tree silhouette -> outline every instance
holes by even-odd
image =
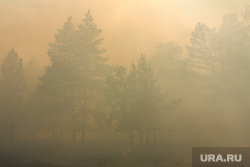
[[[219,30],[216,36],[216,52],[218,56],[220,67],[219,73],[220,77],[220,81],[224,91],[228,93],[230,92],[236,95],[240,100],[244,93],[246,93],[245,89],[249,82],[248,75],[249,77],[249,65],[250,61],[249,52],[249,37],[247,32],[246,23],[245,25],[239,21],[237,15],[233,13],[224,16]]]
[[[75,28],[71,17],[69,17],[62,27],[63,28],[58,29],[58,32],[55,36],[55,41],[49,44],[48,56],[49,56],[51,61],[51,65],[46,67],[45,74],[41,77],[40,81],[41,81],[38,91],[38,96],[42,96],[39,98],[42,99],[40,111],[43,118],[49,126],[53,129],[52,136],[55,137],[62,129],[65,125],[69,126],[69,122],[66,122],[66,117],[69,117],[71,111],[73,113],[72,109],[74,104],[72,96],[72,83],[72,78],[74,78],[73,69],[73,65],[71,62],[71,60],[75,50]]]
[[[39,81],[39,77],[40,77],[42,73],[41,68],[36,57],[34,56],[32,56],[26,65],[25,64],[24,70],[26,78],[27,84],[26,88],[25,93],[24,92],[26,98],[30,98],[36,90],[38,86]]]
[[[250,52],[250,5],[246,5],[244,13],[241,15],[243,15],[243,19],[242,23],[243,31],[245,32],[246,36],[245,35],[246,39],[246,44],[245,46],[247,50],[247,54],[248,53]]]
[[[155,73],[159,78],[160,85],[164,85],[164,90],[161,91],[167,91],[168,96],[174,99],[176,98],[180,98],[183,96],[183,92],[187,91],[190,86],[190,82],[187,73],[188,73],[184,65],[185,65],[185,61],[183,59],[184,55],[183,53],[183,49],[174,42],[173,41],[163,44],[159,44],[156,48],[154,53],[151,58],[150,62]],[[185,80],[185,86],[183,83]]]
[[[26,85],[24,74],[22,59],[18,57],[18,56],[17,52],[13,49],[11,49],[11,50],[7,55],[5,58],[1,67],[2,77],[3,75],[2,86],[2,90],[1,90],[3,98],[3,111],[2,111],[8,121],[9,127],[9,131],[10,139],[12,142],[13,138],[14,124],[15,116],[19,108],[22,101],[22,93],[25,89]]]
[[[214,53],[212,41],[214,36],[215,30],[211,29],[204,24],[200,23],[198,23],[192,33],[191,41],[191,45],[187,46],[188,54],[187,64],[189,69],[195,73],[199,75],[205,75],[210,74],[214,72],[216,67],[215,60],[215,53]]]
[[[82,88],[78,91],[80,99],[79,100],[80,104],[79,112],[81,119],[82,143],[85,139],[86,121],[88,116],[94,109],[93,108],[94,106],[90,104],[93,103],[93,100],[97,100],[98,96],[97,95],[101,96],[100,91],[101,91],[104,79],[109,68],[106,64],[107,59],[101,56],[105,51],[105,49],[101,49],[100,46],[103,39],[98,37],[102,30],[98,28],[93,19],[92,15],[89,9],[85,16],[80,25],[79,24],[76,32],[77,36],[76,38],[77,42],[77,51],[73,59],[73,63],[76,69],[74,72],[77,76],[76,85]]]
[[[127,73],[125,67],[115,67],[113,75],[108,77],[106,81],[107,85],[107,98],[109,101],[113,110],[112,116],[116,123],[117,129],[127,133],[129,138],[130,143],[130,147],[133,148],[134,144],[135,133],[137,130],[141,148],[143,147],[144,139],[144,135],[147,148],[152,147],[156,140],[156,132],[158,129],[158,106],[162,98],[157,81],[150,66],[147,62],[145,56],[142,55],[139,60],[138,65],[132,64],[129,72]]]
[[[100,55],[106,50],[99,48],[101,44],[102,40],[99,36],[101,29],[98,29],[89,10],[85,15],[82,23],[75,28],[71,17],[67,19],[62,28],[57,30],[59,31],[55,36],[55,41],[49,44],[49,49],[48,54],[51,60],[51,65],[46,68],[46,73],[41,79],[40,90],[46,94],[49,98],[46,100],[50,107],[42,109],[50,113],[51,114],[45,114],[50,117],[55,128],[58,126],[61,127],[66,125],[72,129],[74,142],[76,139],[76,135],[77,131],[81,130],[82,143],[84,143],[85,137],[85,133],[88,116],[94,108],[93,104],[96,101],[101,99],[102,83],[109,67],[105,63],[107,59],[106,59]],[[57,120],[59,121],[58,125],[52,120]]]

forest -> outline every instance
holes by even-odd
[[[79,24],[75,24],[70,16],[54,34],[54,40],[48,43],[47,56],[51,62],[43,68],[39,65],[39,61],[35,55],[26,63],[23,63],[22,55],[14,48],[7,52],[1,64],[0,87],[0,166],[89,166],[104,167],[147,166],[151,167],[176,166],[191,166],[191,148],[197,146],[249,146],[250,87],[250,5],[245,5],[245,9],[241,14],[231,13],[224,15],[219,28],[214,28],[202,22],[198,22],[192,31],[190,41],[184,48],[173,41],[158,44],[152,55],[141,54],[133,56],[140,57],[128,66],[110,64],[108,58],[103,55],[110,48],[103,48],[102,30],[94,19],[91,9],[87,11]]]

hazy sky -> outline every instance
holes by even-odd
[[[153,53],[156,45],[161,42],[165,42],[174,40],[179,44],[184,46],[188,43],[191,32],[197,22],[203,22],[212,27],[218,27],[224,14],[233,12],[242,13],[246,4],[250,2],[248,0],[158,0],[0,0],[0,63],[10,49],[13,47],[26,62],[32,55],[36,55],[43,66],[48,63],[47,51],[48,47],[48,43],[52,41],[57,30],[57,28],[61,27],[69,16],[73,16],[73,21],[78,25],[88,9],[90,9],[99,28],[104,29],[101,35],[104,39],[103,45],[107,50],[105,56],[112,58],[110,62],[118,64],[127,64],[139,57],[141,52],[149,56]]]

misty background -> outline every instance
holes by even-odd
[[[227,13],[236,13],[241,14],[245,5],[249,2],[246,0],[234,1],[212,0],[181,0],[176,2],[159,0],[155,1],[151,0],[145,1],[141,0],[131,1],[110,0],[102,1],[95,0],[91,1],[87,1],[73,0],[70,2],[62,0],[53,2],[44,0],[27,0],[23,1],[13,0],[2,0],[0,6],[1,12],[0,19],[2,23],[0,27],[1,37],[1,60],[3,60],[4,56],[13,47],[21,53],[25,63],[32,55],[36,55],[43,66],[48,64],[49,60],[47,57],[48,41],[52,41],[56,31],[69,16],[73,16],[74,23],[79,23],[83,17],[83,13],[89,9],[91,10],[98,25],[103,31],[101,36],[105,39],[103,42],[103,47],[108,49],[104,56],[112,57],[111,63],[116,64],[126,63],[128,65],[139,57],[140,53],[142,52],[149,56],[153,54],[155,48],[158,43],[165,43],[173,40],[184,47],[189,43],[191,32],[199,21],[207,24],[211,27],[219,27],[223,16]]]
[[[72,166],[76,165],[103,166],[191,166],[191,147],[202,146],[206,147],[219,146],[240,147],[249,146],[249,132],[250,36],[250,8],[248,0],[236,1],[208,0],[154,1],[95,1],[52,1],[27,0],[22,2],[15,0],[8,1],[2,0],[0,4],[0,60],[1,64],[0,93],[0,145],[1,163],[7,166],[11,164],[42,164]]]

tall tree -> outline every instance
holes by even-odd
[[[42,96],[42,101],[43,105],[41,105],[40,112],[43,112],[43,120],[46,120],[46,124],[48,124],[52,129],[53,137],[59,134],[62,129],[62,127],[66,125],[70,126],[69,123],[71,122],[66,122],[68,116],[70,118],[70,112],[74,114],[73,108],[74,104],[73,91],[73,80],[75,76],[73,72],[74,68],[71,62],[73,56],[75,51],[75,28],[71,17],[69,17],[62,27],[63,28],[58,29],[58,33],[55,36],[55,41],[50,43],[49,44],[48,56],[49,56],[51,61],[51,65],[47,66],[45,70],[45,74],[41,78],[41,80],[37,96]]]
[[[86,121],[88,115],[93,109],[93,100],[96,100],[96,96],[102,87],[102,85],[108,66],[104,63],[108,60],[101,55],[105,52],[105,49],[101,49],[100,46],[103,39],[99,37],[102,30],[98,28],[89,10],[85,15],[85,17],[82,22],[78,27],[77,32],[76,30],[77,37],[76,39],[78,44],[77,47],[77,51],[74,57],[73,63],[76,68],[75,74],[76,73],[78,77],[76,83],[82,89],[78,91],[80,99],[78,103],[81,103],[79,112],[81,116],[81,125],[82,143],[85,139]]]
[[[13,139],[13,135],[14,125],[15,115],[17,112],[19,108],[22,101],[22,93],[25,89],[26,83],[24,75],[23,63],[21,58],[19,58],[17,52],[13,49],[11,49],[11,50],[7,55],[5,58],[1,67],[2,77],[3,75],[2,86],[2,94],[4,102],[3,103],[3,107],[4,105],[2,112],[4,112],[4,114],[8,121],[9,127],[9,133],[10,138],[11,142]]]
[[[216,51],[219,56],[219,57],[222,67],[230,73],[229,71],[233,69],[235,70],[248,61],[246,61],[247,54],[245,51],[245,46],[246,38],[247,34],[244,32],[242,27],[238,19],[237,14],[233,13],[224,16],[216,38]],[[236,65],[241,65],[237,67],[236,66]],[[229,74],[230,75],[233,73]]]
[[[243,31],[245,32],[246,36],[246,40],[245,44],[246,43],[245,45],[247,53],[250,53],[250,5],[248,5],[250,4],[246,5],[244,13],[241,15],[243,15],[243,19],[242,23]]]
[[[36,56],[32,56],[28,62],[25,66],[25,68],[24,68],[27,84],[26,88],[25,93],[24,92],[26,98],[30,98],[32,95],[36,90],[38,86],[39,78],[41,76],[42,72],[41,67],[40,67],[37,59]]]
[[[153,146],[156,141],[156,133],[158,126],[158,122],[159,110],[158,106],[162,98],[157,81],[150,66],[147,62],[145,56],[142,55],[139,60],[138,65],[132,64],[130,71],[127,73],[125,67],[119,67],[115,68],[113,75],[108,77],[106,81],[107,85],[107,98],[109,101],[113,110],[112,115],[116,121],[116,124],[119,130],[126,132],[128,135],[130,143],[130,147],[133,148],[135,133],[137,130],[141,148],[143,145],[145,135],[145,141],[148,148]]]
[[[250,59],[249,54],[249,37],[247,31],[247,24],[242,24],[238,19],[237,14],[232,13],[224,16],[222,22],[217,35],[216,36],[216,52],[218,56],[220,64],[220,81],[223,86],[223,91],[226,93],[233,93],[238,100],[241,101],[241,99],[246,92],[245,88],[249,85],[249,81],[248,76],[250,75],[249,70]],[[247,19],[246,12],[245,13],[245,18]],[[245,23],[247,22],[245,19]]]
[[[248,3],[245,7],[245,9],[242,15],[243,17],[243,23],[242,23],[244,27],[244,29],[248,34],[248,38],[250,34],[250,6]]]
[[[105,63],[107,59],[106,59],[100,55],[106,50],[100,48],[102,40],[99,36],[101,32],[97,27],[89,10],[85,15],[82,23],[75,28],[71,18],[69,18],[55,36],[55,41],[49,44],[50,47],[48,53],[51,60],[51,65],[46,68],[46,73],[41,79],[41,84],[40,89],[53,99],[47,102],[54,106],[43,109],[50,111],[54,114],[54,118],[61,121],[60,125],[68,125],[72,128],[74,142],[76,139],[76,135],[77,131],[81,130],[82,143],[84,143],[87,120],[88,116],[101,98],[102,84],[108,67]],[[51,101],[55,101],[52,104]],[[55,124],[55,121],[51,122]]]
[[[217,34],[215,30],[210,28],[205,24],[201,23],[198,23],[195,28],[193,32],[190,40],[191,44],[187,48],[187,57],[185,65],[189,72],[189,76],[193,79],[192,84],[194,84],[194,89],[198,90],[194,92],[199,92],[199,96],[204,97],[212,97],[211,95],[215,96],[219,92],[217,87],[218,83],[218,76],[220,65],[218,58],[219,56],[216,49],[216,44],[215,39],[217,38]]]
[[[187,63],[187,67],[193,72],[199,75],[205,75],[210,74],[214,72],[216,67],[215,60],[215,55],[212,42],[215,32],[213,29],[211,29],[206,25],[202,23],[198,23],[192,33],[191,40],[191,45],[187,46],[188,56]]]

